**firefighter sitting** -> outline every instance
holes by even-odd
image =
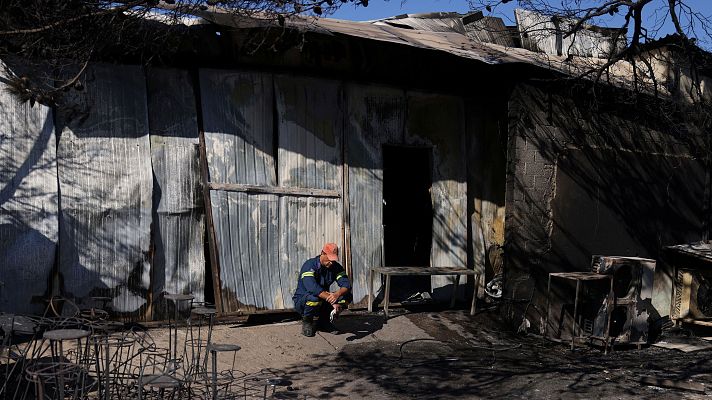
[[[327,332],[333,332],[338,331],[332,322],[352,300],[351,285],[345,270],[338,262],[338,246],[333,243],[326,243],[323,248],[320,255],[308,260],[302,265],[299,275],[298,284],[293,299],[295,308],[302,316],[302,334],[310,338],[315,335],[314,316],[318,317],[318,329]],[[333,292],[328,291],[333,282],[337,283],[339,288]]]

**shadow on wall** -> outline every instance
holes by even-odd
[[[0,102],[0,120],[3,126],[1,134],[0,157],[3,161],[0,171],[0,181],[4,183],[0,191],[0,253],[5,264],[0,279],[4,284],[0,289],[0,309],[7,312],[35,314],[41,314],[47,306],[46,299],[53,295],[53,275],[63,253],[58,247],[61,228],[64,224],[59,220],[60,193],[58,187],[55,127],[52,112],[47,108],[38,104],[20,103],[5,93]],[[73,267],[70,279],[81,280],[95,289],[88,296],[107,296],[106,284],[101,276],[85,267],[75,259],[71,261]],[[105,240],[102,235],[87,235],[75,238],[77,231],[70,231],[62,243],[72,243],[78,239],[77,246],[86,249],[110,246],[112,250],[123,244]],[[81,168],[90,175],[97,160],[85,153],[81,162],[72,158],[66,158],[61,161],[64,167]],[[73,299],[72,293],[60,293]]]
[[[636,107],[622,102],[622,98],[610,93],[595,100],[575,91],[568,92],[523,85],[516,91],[513,99],[510,148],[515,156],[511,158],[507,200],[509,273],[508,277],[510,297],[524,302],[533,296],[533,309],[542,314],[548,272],[589,270],[592,254],[635,256],[657,259],[662,246],[702,240],[706,227],[707,209],[705,202],[707,185],[705,132],[693,126],[691,122],[670,117],[658,109],[667,104],[653,103]]]
[[[57,249],[58,199],[56,169],[54,125],[51,111],[46,107],[36,104],[33,108],[28,102],[22,103],[6,90],[6,85],[2,84],[0,90],[0,256],[3,264],[0,275],[0,311],[19,313],[41,313],[47,305],[42,300],[49,291],[49,283]]]

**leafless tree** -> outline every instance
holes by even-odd
[[[83,70],[90,61],[109,57],[116,54],[146,63],[177,47],[191,31],[184,23],[206,11],[217,11],[264,21],[278,28],[284,25],[286,20],[297,15],[327,15],[345,5],[368,6],[368,0],[117,0],[0,0],[0,58],[4,63],[4,70],[0,72],[0,80],[9,85],[10,89],[23,100],[51,104],[66,91],[83,89],[81,78]],[[22,60],[22,68],[10,67],[11,60]]]

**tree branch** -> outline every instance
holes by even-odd
[[[27,29],[21,29],[6,31],[0,31],[0,35],[4,36],[11,35],[32,34],[39,33],[59,27],[63,25],[73,23],[85,18],[94,17],[115,13],[122,12],[147,2],[147,0],[138,0],[133,2],[117,7],[80,15],[73,17],[59,20],[47,25],[35,28]]]

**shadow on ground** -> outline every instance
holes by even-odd
[[[606,355],[599,349],[585,347],[572,352],[566,346],[553,343],[536,336],[517,336],[492,328],[491,320],[485,325],[482,315],[472,318],[461,312],[411,314],[407,317],[435,338],[398,342],[374,341],[346,344],[338,354],[317,356],[299,365],[291,366],[280,372],[294,382],[294,398],[355,398],[388,399],[435,398],[439,399],[462,398],[551,398],[582,399],[597,398],[658,399],[697,398],[700,394],[639,384],[641,376],[653,376],[712,384],[712,351],[684,353],[652,347],[639,350],[619,350]],[[353,317],[347,324],[342,321],[342,328],[356,327],[355,337],[362,337],[380,329],[373,317]]]

